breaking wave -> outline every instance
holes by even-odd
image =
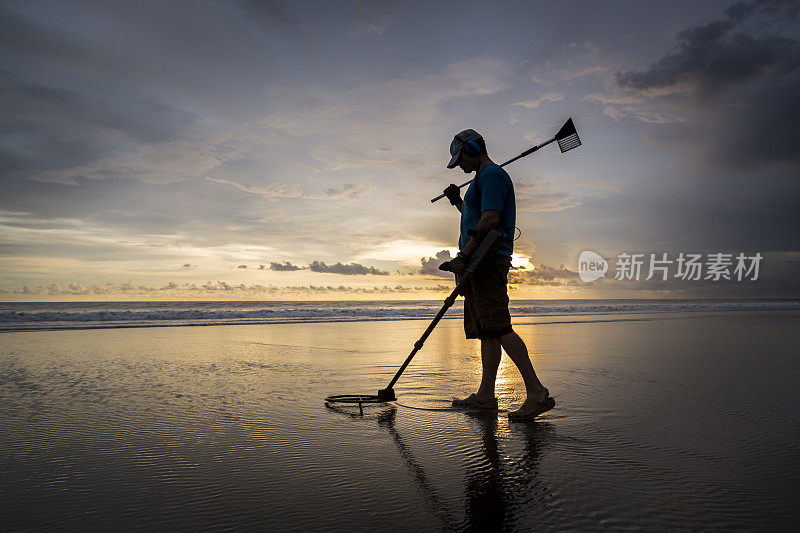
[[[77,303],[0,303],[0,331],[171,326],[198,326],[223,325],[398,320],[433,318],[442,305],[442,301],[351,302],[99,302]],[[515,317],[694,312],[735,311],[800,310],[800,300],[523,300],[510,303],[511,313]],[[459,301],[448,313],[447,318],[459,318],[463,316],[463,302]]]

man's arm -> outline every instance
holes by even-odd
[[[476,251],[483,237],[490,231],[494,229],[499,225],[500,219],[500,212],[495,210],[487,210],[482,212],[482,216],[477,225],[476,230],[476,234],[472,236],[463,249],[459,253],[464,256],[469,257]]]

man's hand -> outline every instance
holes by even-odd
[[[468,265],[469,259],[459,254],[453,259],[449,261],[444,262],[438,267],[440,270],[452,272],[458,276],[462,275]]]
[[[477,225],[476,230],[476,235],[472,236],[465,246],[461,250],[460,254],[468,256],[472,256],[477,249],[484,235],[499,225],[500,219],[500,213],[495,210],[487,210],[482,212],[482,216]]]
[[[462,199],[460,193],[460,188],[454,184],[450,184],[443,192],[448,199],[452,205],[457,206],[462,203]]]

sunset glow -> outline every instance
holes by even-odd
[[[452,134],[470,126],[485,135],[490,156],[499,163],[554,135],[567,118],[573,118],[584,145],[562,155],[554,144],[507,167],[516,187],[518,239],[515,243],[513,295],[530,298],[789,296],[798,293],[798,157],[792,134],[798,113],[797,29],[771,10],[729,11],[729,2],[624,4],[624,9],[593,3],[565,3],[486,11],[427,5],[422,10],[364,4],[352,13],[332,5],[289,3],[270,11],[257,2],[145,5],[101,3],[81,12],[65,2],[15,2],[1,8],[6,24],[3,52],[2,198],[0,204],[0,299],[7,301],[97,299],[440,299],[452,285],[452,277],[435,271],[440,259],[457,251],[459,213],[445,201],[429,202],[450,183],[470,179],[459,170],[445,169]],[[606,278],[587,285],[576,278],[578,254],[588,249],[610,260],[619,253],[762,253],[764,274],[757,284],[618,283]],[[466,47],[461,31],[479,20],[484,30]]]

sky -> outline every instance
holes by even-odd
[[[751,298],[800,296],[800,100],[800,2],[786,0],[641,2],[291,2],[178,0],[167,2],[0,1],[0,300],[234,300],[441,299],[454,285],[436,266],[457,252],[459,214],[446,200],[430,203],[449,183],[462,183],[472,177],[446,168],[452,136],[469,127],[484,135],[490,157],[498,164],[553,136],[570,116],[583,144],[564,154],[553,144],[506,167],[515,185],[518,235],[509,281],[511,298]],[[588,283],[581,278],[580,253],[591,250],[607,261],[606,276]],[[698,254],[705,269],[700,280],[678,276],[679,254]],[[621,253],[644,258],[641,279],[624,270]],[[670,271],[646,281],[650,260],[665,255]],[[740,255],[760,269],[739,281],[734,270]],[[730,279],[711,275],[711,261],[724,265]]]

